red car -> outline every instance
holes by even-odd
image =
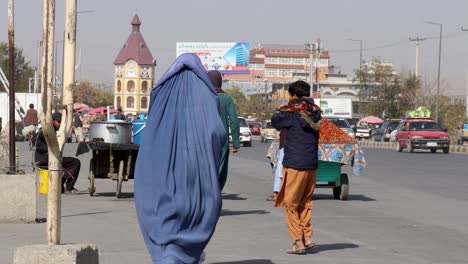
[[[249,128],[253,136],[254,135],[261,135],[262,128],[262,124],[259,122],[249,122]]]
[[[397,151],[401,152],[405,148],[407,148],[408,152],[414,152],[415,149],[427,149],[434,153],[439,149],[442,149],[444,153],[449,153],[450,145],[449,135],[446,130],[441,128],[437,122],[428,118],[416,118],[404,120],[402,125],[399,128],[396,135],[397,147]]]

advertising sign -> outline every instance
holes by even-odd
[[[324,116],[329,116],[347,118],[351,118],[352,116],[352,102],[351,98],[322,98],[318,99],[314,99],[315,103],[321,107]]]
[[[217,70],[222,73],[235,74],[249,74],[250,46],[248,42],[231,42],[227,43],[209,42],[178,42],[176,45],[176,55],[177,57],[185,53],[194,53],[201,59],[202,63],[207,71],[212,70]]]

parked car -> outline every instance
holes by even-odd
[[[402,119],[388,119],[390,120],[385,120],[383,124],[372,133],[372,139],[375,141],[389,141],[391,132],[396,129],[396,127],[400,124],[401,120]]]
[[[359,140],[363,138],[367,139],[370,138],[371,130],[367,125],[362,125],[358,123],[355,135],[355,137]]]
[[[439,149],[442,149],[445,154],[449,153],[450,145],[450,140],[446,129],[442,129],[436,121],[428,118],[416,118],[404,120],[404,123],[397,132],[396,139],[397,143],[396,148],[399,153],[405,148],[410,152],[414,152],[415,149],[427,149],[434,153]]]
[[[326,118],[346,133],[353,138],[355,138],[355,133],[353,128],[349,122],[345,118],[331,117],[326,117]]]
[[[468,123],[466,123],[460,128],[458,142],[460,145],[464,145],[465,142],[468,141]]]
[[[271,125],[271,121],[267,120],[266,122],[265,120],[265,125],[261,133],[261,142],[263,142],[267,143],[272,141],[275,139],[277,132]]]
[[[242,143],[244,147],[251,147],[252,145],[252,134],[250,130],[247,122],[245,118],[239,117],[238,119],[240,130],[240,143]]]
[[[389,141],[392,142],[396,142],[396,135],[397,133],[401,128],[404,124],[403,120],[402,122],[401,120],[399,124],[390,134],[390,137]]]
[[[249,127],[250,131],[252,134],[253,135],[261,135],[262,128],[262,124],[259,122],[248,122]]]

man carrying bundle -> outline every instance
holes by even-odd
[[[310,85],[303,81],[298,81],[293,83],[289,87],[290,101],[287,105],[280,108],[279,112],[272,116],[272,126],[278,130],[287,129],[287,136],[284,151],[283,168],[282,172],[283,176],[283,181],[282,186],[276,201],[275,206],[284,206],[289,235],[294,242],[287,252],[290,254],[306,254],[308,249],[312,248],[315,244],[312,240],[313,231],[311,225],[312,196],[314,191],[316,180],[316,171],[318,164],[318,153],[319,130],[321,123],[321,110],[310,97]]]

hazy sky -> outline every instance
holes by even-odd
[[[330,50],[331,64],[341,66],[344,73],[350,74],[359,64],[359,43],[349,41],[348,38],[363,39],[363,58],[379,57],[392,61],[398,70],[413,70],[415,63],[415,44],[408,41],[409,37],[427,37],[420,49],[420,72],[429,78],[436,78],[438,57],[438,27],[423,22],[430,21],[443,23],[444,29],[441,77],[450,82],[450,93],[455,94],[464,94],[468,69],[468,32],[460,32],[462,26],[468,27],[468,0],[338,0],[330,1],[292,0],[284,1],[248,0],[226,1],[220,0],[180,1],[120,0],[78,0],[78,10],[95,12],[79,14],[78,23],[78,45],[82,52],[82,69],[77,71],[77,79],[111,83],[113,70],[112,63],[131,31],[130,21],[137,12],[142,22],[142,33],[157,63],[156,74],[159,78],[175,58],[175,43],[186,41],[228,42],[247,41],[253,46],[260,44],[295,44],[300,45],[314,41],[320,36],[324,47]],[[35,63],[37,41],[41,38],[42,22],[42,0],[15,0],[16,45],[24,49],[27,57]],[[0,0],[0,41],[7,41],[7,0]],[[62,40],[64,20],[64,1],[57,1],[57,40]]]

